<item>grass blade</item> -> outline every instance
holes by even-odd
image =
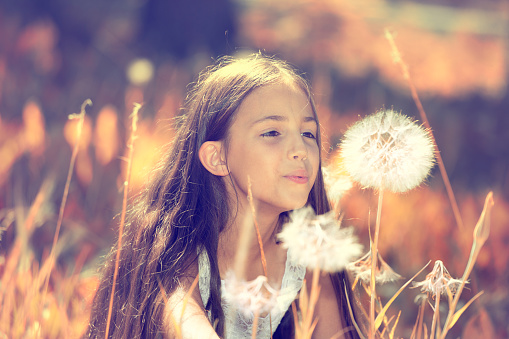
[[[138,116],[138,112],[141,107],[141,105],[135,102],[133,112],[131,115],[132,119],[132,127],[130,139],[128,144],[129,152],[127,160],[127,165],[126,178],[124,182],[124,187],[122,208],[121,219],[119,227],[118,249],[117,249],[114,273],[112,287],[108,312],[106,329],[105,334],[105,338],[108,338],[111,319],[112,313],[114,296],[119,263],[122,244],[123,228],[124,228],[126,211],[127,209],[127,199],[130,175],[131,171],[133,154],[134,150],[134,140],[136,139],[136,135]]]
[[[414,279],[428,266],[431,261],[429,261],[426,265],[409,280],[399,289],[385,305],[381,311],[377,316],[375,320],[375,330],[377,330],[380,326],[384,317],[386,312],[390,306],[397,297],[410,283]]]
[[[471,305],[473,301],[479,297],[485,292],[483,291],[481,291],[478,293],[472,298],[459,310],[455,313],[449,325],[448,324],[448,329],[452,328],[457,321],[466,309]]]

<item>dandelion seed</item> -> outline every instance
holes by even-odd
[[[342,173],[338,170],[334,170],[331,165],[322,168],[325,186],[329,198],[334,201],[339,201],[347,191],[349,191],[353,186],[351,178],[346,173]]]
[[[310,268],[314,268],[318,267],[322,270],[328,272],[335,272],[343,270],[346,265],[362,254],[362,245],[359,244],[352,228],[341,228],[331,213],[316,216],[311,207],[306,207],[295,211],[290,215],[291,221],[283,227],[282,232],[278,234],[278,238],[283,242],[283,247],[288,249],[288,255],[301,265]]]
[[[362,281],[365,285],[369,286],[371,277],[371,251],[370,251],[358,260],[347,265],[347,270],[353,273],[355,278],[354,286],[358,280]],[[378,252],[378,261],[377,269],[375,273],[375,279],[376,283],[382,284],[398,280],[402,277],[394,271],[383,259]]]
[[[355,181],[359,182],[363,186],[378,189],[387,189],[394,192],[405,192],[417,186],[427,177],[434,162],[434,146],[428,131],[406,116],[391,110],[383,110],[359,121],[347,130],[341,143],[341,155],[345,160],[344,164],[346,169]]]
[[[445,267],[441,260],[437,260],[431,273],[427,275],[425,280],[421,282],[413,283],[413,288],[421,288],[421,292],[435,296],[438,294],[447,294],[448,289],[453,295],[462,283],[462,281],[458,279],[453,279]]]
[[[226,305],[234,305],[235,308],[247,317],[252,317],[254,314],[259,316],[270,313],[271,311],[277,304],[278,291],[274,289],[269,285],[265,276],[258,276],[255,280],[249,281],[245,281],[237,279],[234,273],[231,271],[227,273],[224,288],[222,291],[222,297],[226,303]]]

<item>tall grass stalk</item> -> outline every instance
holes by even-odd
[[[310,339],[315,328],[318,320],[316,317],[313,321],[315,307],[319,297],[320,291],[319,279],[320,275],[320,269],[318,266],[314,268],[313,272],[311,289],[309,297],[308,311],[306,317],[304,324],[305,324],[304,329],[304,338]]]
[[[321,289],[319,283],[320,269],[318,265],[313,271],[310,294],[308,294],[305,280],[302,288],[299,294],[299,304],[300,318],[294,302],[292,304],[292,310],[294,315],[295,331],[295,339],[311,339],[313,333],[319,319],[314,318],[314,311]]]
[[[4,303],[4,298],[7,294],[7,290],[11,283],[16,269],[17,268],[23,254],[27,252],[26,248],[28,240],[34,229],[34,225],[35,219],[39,212],[43,203],[48,197],[53,189],[54,183],[53,178],[49,179],[46,179],[41,186],[37,195],[29,210],[28,214],[19,228],[23,228],[23,232],[18,232],[16,239],[8,257],[3,274],[1,278],[0,291],[0,305],[3,305],[3,310],[2,315],[0,318],[0,327],[8,328],[4,326],[8,323],[8,316],[10,312],[5,307]]]
[[[138,112],[141,107],[140,103],[134,103],[134,107],[131,116],[132,121],[130,138],[127,147],[129,151],[128,156],[126,160],[127,164],[126,175],[124,183],[123,197],[121,217],[119,228],[118,248],[117,249],[114,273],[111,294],[106,325],[105,338],[108,338],[111,319],[112,313],[114,296],[119,266],[120,257],[122,245],[122,241],[127,205],[128,190],[132,164],[132,160],[134,151],[134,142],[136,138],[136,134],[138,118]]]
[[[385,29],[385,35],[391,47],[393,54],[394,60],[401,68],[403,75],[403,77],[407,82],[411,92],[412,97],[416,105],[423,123],[428,130],[431,138],[435,147],[435,153],[437,161],[445,186],[451,205],[456,222],[460,230],[464,229],[463,221],[460,213],[456,199],[445,168],[440,152],[426,114],[415,87],[409,73],[408,67],[403,60],[392,35],[388,29]]]
[[[184,297],[182,303],[182,309],[180,313],[180,318],[178,322],[175,317],[171,311],[167,313],[170,321],[173,324],[175,333],[174,334],[177,339],[183,339],[182,328],[182,324],[184,317],[184,313],[188,303],[194,291],[198,285],[199,281],[199,273],[193,281],[189,290]],[[169,297],[166,293],[165,289],[161,282],[159,278],[157,279],[160,291],[163,295],[163,299],[166,307],[164,308],[169,310]]]
[[[451,329],[457,320],[474,299],[480,296],[482,292],[475,295],[463,308],[456,312],[456,308],[461,294],[476,261],[482,247],[488,238],[490,233],[491,211],[494,204],[493,196],[493,192],[489,192],[486,197],[482,213],[474,229],[473,236],[473,242],[469,258],[462,278],[462,282],[452,300],[449,306],[449,310],[440,339],[444,339],[449,330]]]
[[[260,250],[261,261],[263,269],[264,274],[267,278],[267,264],[265,255],[263,247],[263,242],[262,240],[260,231],[259,226],[256,219],[256,210],[254,205],[254,201],[252,193],[250,177],[248,175],[248,198],[251,209],[252,210],[253,220],[257,237],[258,243]]]
[[[386,313],[388,309],[392,304],[394,301],[411,282],[428,266],[430,262],[427,263],[427,264],[410,279],[403,285],[400,288],[382,308],[382,304],[380,301],[380,310],[375,320],[375,331],[377,331],[380,326],[382,322],[386,317]]]
[[[345,285],[344,291],[345,293],[348,306],[349,312],[351,318],[355,329],[360,338],[361,339],[365,339],[364,335],[363,335],[362,331],[356,321],[355,318],[351,303],[350,304],[349,294],[347,288],[349,288]],[[363,311],[365,310],[361,307],[360,306],[361,311]]]
[[[413,328],[410,339],[420,339],[422,334],[422,325],[423,321],[424,311],[426,304],[426,299],[423,298],[419,307],[417,316],[416,321]]]
[[[239,239],[237,243],[237,249],[235,253],[234,264],[234,270],[235,276],[239,279],[246,279],[246,265],[249,255],[249,247],[252,240],[252,235],[253,219],[252,215],[247,214],[241,226],[240,232]]]
[[[266,259],[264,251],[263,244],[259,227],[256,217],[256,210],[254,204],[254,198],[253,200],[251,181],[250,177],[248,175],[248,198],[250,206],[252,212],[253,224],[254,224],[260,251],[261,261],[263,269],[264,274],[268,279],[267,266]],[[256,338],[258,319],[258,314],[255,314],[253,325],[253,330],[252,334],[253,338]],[[270,311],[269,314],[269,324],[270,328],[271,338],[272,339],[272,319]]]
[[[255,312],[253,322],[253,329],[251,334],[251,338],[254,339],[256,339],[257,335],[257,330],[259,317],[259,313],[257,312]],[[271,333],[271,337],[272,339],[272,335]]]
[[[60,207],[58,219],[51,250],[48,259],[49,267],[47,275],[45,278],[42,301],[43,307],[48,287],[51,274],[56,256],[57,243],[61,226],[63,219],[63,215],[68,195],[70,184],[75,163],[79,149],[79,146],[81,138],[84,120],[86,112],[85,110],[87,105],[92,105],[92,101],[90,99],[86,99],[81,106],[81,111],[77,114],[73,114],[69,115],[69,119],[78,119],[76,139],[71,158],[63,195]]]

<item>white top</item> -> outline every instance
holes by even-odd
[[[294,262],[287,256],[284,275],[282,279],[281,288],[278,292],[274,306],[269,314],[259,317],[257,321],[257,338],[270,338],[270,320],[272,323],[272,332],[274,333],[286,312],[289,308],[296,297],[303,284],[304,277],[306,273],[306,268]],[[252,338],[254,316],[253,312],[244,310],[238,310],[229,303],[225,296],[225,281],[221,279],[221,302],[223,311],[225,315],[225,339]],[[204,306],[208,302],[210,294],[210,265],[206,251],[201,251],[199,255],[199,289]]]

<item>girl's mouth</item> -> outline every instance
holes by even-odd
[[[304,184],[308,182],[308,177],[306,176],[286,176],[284,177],[296,183],[300,184]]]

